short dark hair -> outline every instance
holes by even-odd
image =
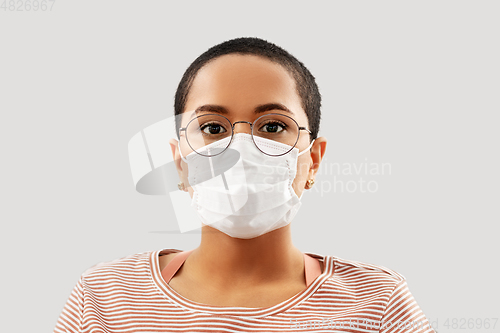
[[[185,72],[178,86],[175,96],[174,108],[176,119],[176,128],[177,136],[180,125],[180,117],[176,117],[184,112],[185,106],[191,86],[199,70],[211,61],[223,55],[231,54],[254,55],[266,58],[282,66],[291,73],[296,83],[297,92],[302,102],[302,106],[307,116],[311,133],[311,140],[316,138],[318,134],[320,121],[321,96],[314,77],[304,65],[292,55],[280,47],[274,44],[259,38],[249,37],[244,37],[230,40],[214,46],[209,49],[194,60]]]

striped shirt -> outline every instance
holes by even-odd
[[[324,265],[324,272],[304,290],[291,298],[274,306],[261,308],[211,306],[190,301],[177,293],[163,280],[159,264],[159,255],[180,251],[173,248],[137,254],[93,266],[83,273],[75,286],[58,319],[54,332],[245,332],[383,332],[435,332],[412,296],[402,275],[384,267],[341,259],[333,256],[309,255],[322,261]]]

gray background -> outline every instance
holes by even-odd
[[[191,249],[198,245],[200,233],[178,234],[166,196],[144,196],[135,191],[129,166],[127,144],[131,137],[144,128],[171,115],[175,89],[187,65],[210,46],[234,37],[257,36],[282,46],[304,62],[316,77],[323,96],[321,135],[329,138],[324,170],[313,190],[304,195],[302,208],[293,223],[294,243],[302,250],[386,266],[406,276],[411,291],[429,319],[438,325],[439,332],[469,331],[500,332],[500,322],[495,329],[451,329],[452,319],[500,318],[498,277],[499,165],[498,143],[500,70],[499,23],[500,5],[498,1],[347,1],[283,2],[255,1],[235,4],[230,2],[104,1],[56,1],[50,11],[0,10],[0,86],[2,174],[1,247],[3,256],[1,281],[2,331],[51,331],[64,304],[81,273],[94,264],[140,252],[165,248]],[[390,174],[335,174],[335,164],[357,166],[361,163],[390,164]],[[361,178],[377,187],[376,192],[341,191],[339,182],[359,182]],[[337,189],[325,191],[337,181]]]

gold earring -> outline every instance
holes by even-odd
[[[185,186],[183,182],[179,182],[178,185],[178,189],[182,191],[186,190],[185,189]]]
[[[308,181],[307,179],[306,185],[306,189],[311,189],[315,182],[314,179],[309,179]]]

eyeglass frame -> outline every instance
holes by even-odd
[[[269,156],[276,157],[282,156],[288,153],[295,148],[300,136],[300,131],[303,130],[307,131],[310,136],[313,133],[305,127],[299,125],[296,120],[291,117],[290,116],[278,113],[271,113],[265,114],[259,117],[252,122],[244,121],[237,121],[233,123],[226,117],[222,115],[213,113],[206,114],[200,115],[192,119],[187,123],[185,127],[178,128],[180,138],[180,132],[183,131],[185,132],[186,141],[191,149],[198,154],[205,157],[213,157],[223,153],[226,149],[227,150],[232,142],[234,135],[234,126],[239,123],[245,123],[250,125],[251,133],[252,140],[257,149],[263,153]],[[286,117],[290,119],[297,125],[299,134],[292,148],[284,153],[277,155],[272,155],[265,152],[260,149],[256,143],[254,139],[253,128],[253,124],[259,120],[259,119],[270,115],[277,115]],[[216,115],[225,118],[231,126],[231,138],[227,146],[223,150],[216,154],[208,156],[200,153],[195,150],[191,145],[188,139],[186,130],[190,123],[200,117],[207,116],[210,115]]]

